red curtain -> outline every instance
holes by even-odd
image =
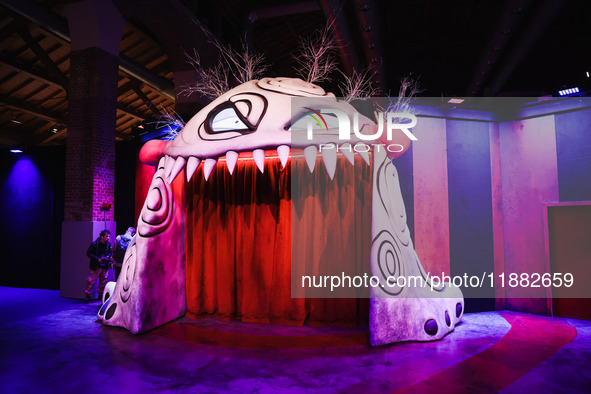
[[[305,269],[306,275],[325,273],[328,266],[333,273],[345,270],[352,275],[369,271],[371,232],[371,169],[356,156],[355,166],[351,166],[344,157],[339,156],[334,181],[329,181],[322,160],[318,158],[314,174],[310,173],[303,157],[292,151],[292,158],[283,170],[278,158],[266,158],[264,174],[260,173],[252,159],[239,159],[231,176],[227,170],[225,161],[220,160],[208,180],[204,180],[202,171],[198,170],[187,186],[187,293],[188,317],[214,315],[224,319],[236,319],[247,322],[272,323],[299,325],[338,324],[355,326],[368,320],[369,303],[367,298],[309,298],[312,292],[298,293],[299,298],[292,298],[292,259],[295,274]],[[292,175],[298,179],[292,183]]]

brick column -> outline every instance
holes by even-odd
[[[62,297],[82,298],[89,266],[86,250],[91,241],[95,239],[104,228],[110,230],[112,243],[116,235],[116,225],[113,219],[114,203],[116,116],[119,45],[125,22],[110,0],[85,0],[65,5],[71,37],[70,75],[69,80],[69,111],[66,162],[65,207],[62,231],[62,248],[60,290]],[[104,220],[100,207],[104,202],[112,205]]]
[[[100,210],[102,203],[114,204],[115,152],[115,138],[118,68],[118,58],[97,47],[72,52],[70,60],[71,65],[69,99],[69,110],[66,169],[65,221],[103,221],[103,214]],[[113,221],[113,208],[105,214],[108,221]]]

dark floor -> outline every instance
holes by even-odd
[[[189,393],[204,392],[316,393],[321,392],[371,393],[400,391],[417,392],[497,392],[510,393],[533,392],[591,393],[591,322],[571,319],[551,318],[510,312],[467,314],[455,331],[440,341],[428,343],[406,343],[376,348],[367,347],[367,328],[354,329],[338,327],[313,328],[226,322],[211,318],[199,320],[183,318],[144,335],[134,336],[123,329],[103,326],[95,321],[99,301],[84,304],[80,301],[60,298],[58,291],[23,289],[0,287],[0,392],[70,393],[169,392]]]

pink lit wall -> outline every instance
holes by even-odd
[[[514,122],[505,122],[500,124],[500,150],[503,197],[504,236],[505,244],[505,273],[542,273],[550,272],[548,251],[546,247],[544,229],[544,203],[557,202],[559,198],[555,127],[554,115],[540,117]],[[521,299],[525,297],[534,297],[545,298],[550,296],[550,292],[542,287],[526,289],[508,287],[506,297],[516,297],[507,299],[507,307],[516,310],[547,314],[550,308],[550,304],[532,299]]]
[[[420,139],[412,144],[412,166],[401,165],[399,169],[401,181],[412,178],[412,187],[403,188],[412,228],[417,252],[426,270],[433,272],[442,270],[458,275],[480,265],[482,270],[495,273],[494,303],[485,305],[500,310],[505,309],[544,314],[551,314],[551,293],[548,288],[521,289],[502,286],[497,274],[550,273],[547,219],[544,215],[545,204],[572,201],[591,201],[591,110],[582,103],[565,111],[554,104],[533,106],[536,113],[526,113],[523,120],[498,122],[477,115],[460,120],[463,115],[454,113],[419,115],[419,120],[412,132]]]
[[[492,211],[493,231],[494,267],[496,273],[503,272],[505,268],[505,248],[504,231],[503,208],[503,193],[501,165],[499,123],[489,123],[489,129],[491,172]],[[495,308],[502,311],[506,306],[506,291],[501,282],[500,278],[495,277]]]

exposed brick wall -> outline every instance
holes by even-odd
[[[66,188],[64,221],[103,221],[103,214],[100,210],[102,203],[109,203],[112,207],[106,215],[106,221],[113,221],[115,166],[115,136],[118,70],[118,58],[101,49],[95,47],[77,51],[72,51],[70,59],[69,98],[69,113],[66,164]]]

